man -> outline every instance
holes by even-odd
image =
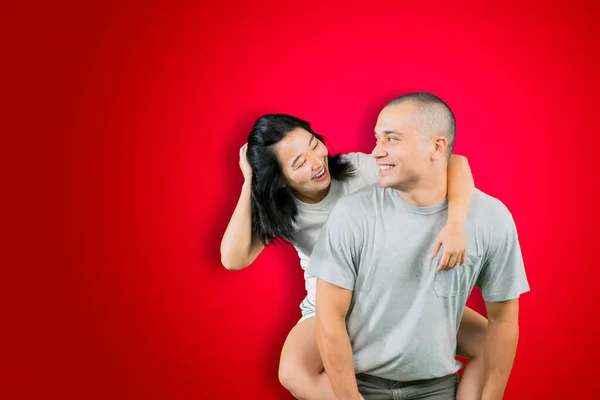
[[[380,112],[375,130],[376,145],[372,153],[379,166],[379,183],[341,199],[331,212],[313,251],[308,272],[318,277],[316,328],[317,340],[326,371],[339,399],[393,399],[455,399],[456,373],[462,365],[455,359],[457,332],[466,301],[474,285],[481,287],[488,315],[488,329],[485,348],[485,378],[482,399],[501,399],[512,367],[518,341],[518,297],[529,289],[512,215],[501,202],[475,189],[466,222],[467,256],[464,264],[449,271],[436,273],[440,257],[428,258],[435,238],[445,223],[447,215],[446,170],[455,135],[454,114],[440,98],[428,93],[414,93],[394,99]]]

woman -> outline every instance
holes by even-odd
[[[240,149],[240,166],[245,179],[239,200],[221,243],[221,261],[227,269],[238,270],[250,265],[267,244],[275,240],[284,240],[294,245],[300,257],[302,269],[306,269],[312,250],[329,212],[339,198],[378,181],[378,168],[373,157],[360,153],[330,156],[321,136],[313,131],[308,122],[283,114],[263,115],[257,122],[248,137],[248,143]],[[306,297],[301,304],[302,317],[288,335],[282,351],[279,372],[280,381],[295,397],[303,399],[336,399],[324,371],[315,339],[314,329],[316,278],[305,273]],[[450,158],[448,172],[448,222],[437,238],[432,257],[443,243],[444,251],[439,268],[448,270],[464,262],[466,242],[464,227],[467,212],[474,185],[471,173],[465,158],[454,155]],[[457,339],[460,354],[468,354],[471,359],[464,371],[458,387],[457,398],[462,400],[480,398],[483,381],[483,345],[487,321],[473,310],[466,308],[459,330]]]

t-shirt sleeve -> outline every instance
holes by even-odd
[[[346,155],[348,159],[356,168],[356,173],[357,177],[361,182],[361,184],[365,186],[377,183],[378,181],[378,167],[375,159],[371,155],[358,152],[350,153]]]
[[[489,250],[485,256],[482,270],[476,285],[481,288],[483,297],[486,302],[500,302],[518,298],[522,294],[530,290],[526,274],[515,223],[509,211],[505,209],[502,220],[492,228],[491,239]]]
[[[360,231],[357,219],[351,217],[350,212],[351,206],[342,199],[332,209],[321,231],[311,255],[307,269],[308,273],[331,284],[350,290],[354,289],[357,273],[357,258],[360,240]]]

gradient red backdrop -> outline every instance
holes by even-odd
[[[35,130],[35,136],[24,135],[36,167],[24,165],[22,170],[40,177],[63,175],[37,187],[41,194],[24,201],[26,206],[43,203],[47,212],[29,213],[28,224],[38,215],[46,224],[14,231],[28,240],[19,257],[38,268],[25,268],[27,291],[19,290],[10,309],[16,334],[10,343],[4,398],[117,399],[291,399],[277,381],[278,355],[287,333],[301,315],[298,306],[304,295],[300,266],[292,246],[269,248],[246,271],[228,272],[220,265],[219,244],[242,184],[237,155],[254,121],[263,113],[286,112],[308,120],[340,152],[372,150],[372,130],[380,107],[392,97],[411,91],[431,91],[443,97],[453,107],[459,123],[455,151],[469,158],[478,188],[500,199],[510,208],[516,221],[532,291],[522,298],[519,349],[505,399],[585,399],[597,397],[598,328],[593,327],[598,281],[596,245],[599,214],[594,200],[597,186],[598,38],[597,7],[579,1],[496,5],[459,2],[332,2],[228,1],[206,4],[107,1],[94,4],[57,4],[26,7],[3,6],[16,34],[8,37],[15,72],[25,77],[8,110],[19,118],[20,127]],[[475,293],[469,304],[483,313],[481,297]]]

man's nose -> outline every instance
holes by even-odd
[[[376,158],[380,158],[386,156],[387,154],[380,144],[378,143],[377,142],[374,148],[371,153],[372,157]]]

